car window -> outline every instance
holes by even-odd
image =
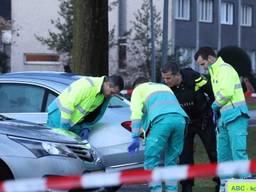
[[[47,100],[46,107],[50,105],[49,104],[56,98],[56,96],[50,93],[49,92]]]
[[[40,112],[41,110],[42,103],[44,92],[45,91],[43,88],[30,85],[12,84],[3,84],[1,85],[0,86],[0,99],[1,97],[0,104],[0,112],[3,113],[13,113],[32,112]]]
[[[115,96],[111,97],[111,98],[109,102],[109,106],[107,107],[114,108],[129,107],[129,106],[126,101],[126,99],[120,96]]]

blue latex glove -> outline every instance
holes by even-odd
[[[88,140],[90,131],[88,128],[84,128],[80,133],[80,136],[82,140]]]
[[[219,117],[219,112],[213,110],[213,115],[212,116],[214,124],[217,126],[218,121]]]
[[[214,112],[218,112],[220,110],[220,106],[215,102],[213,102],[211,106],[211,107]]]
[[[133,137],[133,140],[131,144],[129,145],[128,150],[129,153],[134,153],[139,151],[140,143],[139,137],[137,136],[138,137]]]

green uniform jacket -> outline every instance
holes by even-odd
[[[102,104],[104,100],[104,96],[101,92],[101,88],[103,84],[104,79],[104,75],[103,77],[84,77],[74,82],[59,95],[56,100],[57,105],[61,113],[61,123],[64,124],[69,124],[71,128],[73,126],[77,123],[83,120],[83,116],[84,117],[90,112],[94,111],[98,106]]]
[[[222,122],[227,123],[235,119],[239,116],[243,114],[249,117],[248,114],[248,109],[245,100],[244,95],[241,84],[240,79],[237,73],[232,66],[224,62],[221,57],[219,57],[216,62],[209,66],[209,72],[211,77],[211,81],[215,98],[216,105],[217,104],[220,108]]]
[[[169,113],[173,113],[180,114],[186,118],[188,117],[185,112],[181,107],[177,99],[170,88],[163,84],[149,82],[145,83],[139,85],[133,90],[131,98],[131,109],[132,115],[131,113],[132,127],[132,137],[139,136],[140,132],[140,127],[146,132],[155,118],[161,115]]]

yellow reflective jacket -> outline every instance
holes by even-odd
[[[177,99],[170,88],[163,84],[149,82],[145,83],[139,85],[133,90],[131,98],[131,104],[130,106],[132,114],[131,113],[132,127],[132,136],[139,136],[140,129],[143,128],[145,132],[147,131],[150,126],[151,122],[158,116],[169,113],[173,113],[180,114],[187,118],[185,111],[181,107]]]
[[[244,95],[239,76],[238,75],[234,68],[230,65],[224,62],[220,56],[216,61],[216,62],[209,66],[209,74],[210,72],[212,86],[215,98],[215,102],[220,106],[221,117],[225,124],[233,120],[244,113],[247,117],[248,115],[248,109],[245,100]]]
[[[74,82],[68,87],[57,97],[56,102],[59,109],[61,113],[61,123],[64,124],[69,124],[70,126],[71,127],[80,121],[90,112],[94,111],[98,106],[102,104],[104,100],[104,96],[101,92],[101,88],[103,84],[104,79],[104,75],[103,77],[84,77]]]

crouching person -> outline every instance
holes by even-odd
[[[47,126],[53,128],[57,128],[71,131],[81,136],[82,140],[87,140],[89,136],[90,132],[89,125],[97,122],[103,115],[107,106],[109,98],[115,94],[119,93],[124,87],[124,83],[122,77],[117,75],[97,77],[83,77],[78,80],[74,82],[68,87],[48,106],[48,117]],[[94,116],[92,122],[91,120],[89,124],[86,120],[89,115]],[[95,112],[97,114],[92,114]]]
[[[177,165],[176,164],[177,159],[181,153],[183,148],[184,131],[188,117],[179,104],[174,94],[168,86],[161,84],[150,82],[144,77],[140,77],[134,81],[134,89],[131,98],[131,107],[132,115],[131,113],[132,127],[132,142],[128,148],[128,151],[132,153],[138,151],[140,146],[140,142],[139,138],[141,127],[145,133],[148,133],[145,140],[144,163],[144,169],[152,169],[159,166],[161,153],[165,148],[164,161],[165,166]],[[165,186],[165,192],[177,192],[177,181],[166,181]],[[161,183],[150,183],[150,190],[153,192],[162,192],[162,187]]]

